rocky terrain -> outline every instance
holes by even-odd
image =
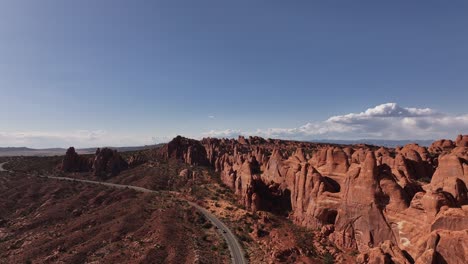
[[[103,149],[92,155],[79,155],[71,147],[64,157],[2,159],[9,162],[5,168],[30,174],[50,174],[139,186],[155,190],[175,191],[186,199],[198,202],[226,223],[241,241],[250,263],[466,263],[468,255],[468,137],[460,135],[454,140],[437,140],[428,147],[413,144],[393,148],[379,147],[365,144],[345,145],[265,139],[258,137],[231,139],[207,138],[199,141],[178,136],[167,144],[155,149],[126,153]],[[215,262],[224,256],[218,254],[223,247],[219,245],[211,248]],[[35,214],[24,212],[24,218]],[[3,254],[10,257],[11,252],[7,250]],[[68,256],[60,253],[60,258]]]
[[[193,165],[208,164],[218,172],[223,183],[233,190],[238,201],[251,212],[264,211],[287,216],[297,224],[314,230],[319,229],[340,251],[354,251],[360,253],[355,260],[360,263],[465,263],[468,258],[468,201],[467,197],[468,171],[468,136],[459,135],[455,140],[438,140],[428,148],[413,144],[395,148],[388,148],[365,145],[351,145],[347,146],[266,139],[256,137],[232,139],[221,139],[209,138],[198,141],[178,137],[155,154],[176,158]]]
[[[203,227],[207,222],[199,213],[187,204],[171,197],[138,193],[132,190],[116,190],[111,188],[91,186],[78,183],[67,183],[47,180],[22,174],[8,175],[3,174],[0,178],[0,263],[197,263],[229,263],[229,252],[223,248],[224,243],[221,237],[215,230]],[[219,247],[216,251],[211,247]]]
[[[178,156],[160,156],[168,149],[163,148],[146,151],[117,153],[128,163],[128,168],[115,175],[110,174],[104,179],[100,178],[94,171],[92,164],[98,155],[81,155],[77,157],[71,150],[63,157],[20,157],[0,158],[0,162],[9,162],[3,166],[14,173],[9,173],[13,176],[28,175],[47,175],[62,176],[80,179],[88,179],[144,187],[154,190],[169,191],[165,193],[177,193],[178,197],[196,202],[209,210],[225,223],[239,239],[243,246],[250,263],[275,263],[279,262],[287,263],[300,261],[306,263],[322,263],[323,259],[333,260],[332,255],[327,255],[322,251],[318,251],[313,243],[314,234],[308,230],[294,225],[287,219],[267,212],[252,213],[237,202],[236,195],[222,183],[218,173],[207,164],[203,166],[193,166],[181,161]],[[200,226],[212,236],[200,235],[203,241],[210,241],[210,245],[200,244],[212,252],[206,255],[210,260],[212,255],[215,263],[221,255],[223,259],[229,255],[226,244],[222,242],[218,243],[212,233],[217,231],[214,227],[205,222]],[[18,259],[26,259],[29,255],[24,256],[24,247],[20,246],[16,252]],[[88,165],[79,169],[67,170],[65,164],[75,166],[83,163]],[[52,179],[47,182],[42,178],[40,182],[46,186],[56,186]],[[19,233],[13,233],[8,237],[9,241],[16,239]],[[61,259],[66,252],[57,252],[57,258]],[[9,222],[22,221],[14,217],[10,217]],[[123,259],[120,263],[136,263],[127,259]],[[61,200],[56,202],[58,207],[67,201]],[[102,256],[105,260],[110,252],[105,252]],[[31,235],[41,229],[30,230]],[[35,217],[25,213],[24,218]],[[51,226],[44,226],[44,230],[50,230]],[[112,215],[116,213],[109,210],[107,214]],[[85,240],[93,240],[93,237],[86,237]],[[166,263],[180,263],[174,260]],[[58,185],[65,188],[67,183]],[[171,222],[165,222],[164,225],[171,225]],[[45,249],[45,254],[52,249]],[[55,217],[51,214],[44,217]],[[210,263],[208,260],[199,263]],[[12,177],[12,180],[22,178]],[[68,236],[68,231],[62,235]],[[21,188],[14,191],[21,192]],[[32,186],[37,183],[32,181]],[[172,237],[178,240],[180,237]],[[115,208],[119,206],[117,202]]]

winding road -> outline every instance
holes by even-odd
[[[216,226],[218,230],[224,238],[227,244],[231,254],[231,259],[233,264],[246,264],[247,260],[245,259],[242,247],[233,233],[229,228],[214,215],[207,210],[200,206],[192,202],[183,199],[199,211]],[[71,178],[66,177],[46,176],[37,176],[43,178],[59,180],[66,181],[79,182],[104,186],[106,186],[114,188],[125,189],[125,188],[132,189],[139,192],[152,193],[162,193],[161,191],[157,191],[148,189],[142,187],[104,182],[88,180]],[[1,167],[6,163],[1,163],[0,166],[0,171],[6,171]],[[172,193],[177,194],[179,193],[173,192],[169,192]]]
[[[227,244],[230,251],[232,263],[235,264],[246,264],[248,263],[244,256],[244,253],[242,247],[233,233],[227,226],[214,215],[204,208],[195,203],[191,202],[187,200],[183,199],[199,211],[216,226],[218,230],[221,234],[225,240]],[[139,192],[150,193],[154,193],[158,194],[163,192],[136,186],[119,184],[81,179],[70,178],[68,177],[46,176],[37,176],[43,178],[75,182],[80,182],[89,184],[93,184],[115,188],[122,189],[132,189]],[[4,172],[8,171],[2,167],[8,162],[3,162],[5,163],[0,163],[0,172]],[[175,194],[179,194],[176,192],[169,192]]]
[[[208,219],[216,226],[223,236],[228,246],[231,253],[231,258],[233,263],[247,263],[247,262],[244,256],[242,248],[235,236],[227,226],[207,210],[192,202],[187,202],[191,205],[200,211]]]

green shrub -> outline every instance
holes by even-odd
[[[210,222],[206,222],[205,225],[204,223],[202,227],[206,229],[208,229],[212,227],[213,226]]]
[[[326,252],[323,257],[323,263],[326,264],[334,264],[334,259],[331,253],[330,252]]]

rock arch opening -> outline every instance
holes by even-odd
[[[255,184],[255,192],[259,195],[260,199],[260,209],[271,212],[275,214],[282,215],[288,215],[292,210],[291,195],[291,191],[286,188],[281,188],[279,184],[273,183],[267,185],[262,181],[256,181]]]

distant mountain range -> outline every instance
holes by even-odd
[[[0,147],[0,157],[11,156],[59,156],[65,154],[67,149],[63,148],[58,148],[36,149],[24,147]],[[118,150],[120,152],[134,151],[155,148],[163,144],[158,144],[156,145],[139,146],[121,147],[109,147],[109,148]],[[81,149],[76,149],[78,154],[94,154],[97,148],[83,148]]]
[[[390,140],[370,139],[348,140],[320,139],[322,140],[313,140],[309,142],[325,143],[349,145],[358,144],[364,144],[389,147],[403,146],[410,143],[416,143],[422,146],[427,146],[431,145],[434,140]],[[64,155],[67,150],[64,148],[58,148],[36,149],[24,147],[0,147],[0,157],[11,156],[57,156]],[[118,150],[120,152],[134,151],[155,148],[164,144],[158,144],[156,145],[139,146],[121,147],[109,147],[109,148]],[[97,148],[82,148],[76,150],[78,154],[94,154]]]
[[[340,144],[348,145],[359,144],[365,144],[378,146],[391,147],[403,146],[410,143],[415,143],[427,147],[431,145],[435,140],[389,140],[373,139],[369,139],[347,140],[339,140],[327,139],[324,139],[320,140],[313,140],[309,142]]]

